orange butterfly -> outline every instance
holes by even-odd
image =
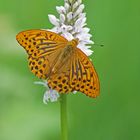
[[[19,33],[16,37],[16,38],[20,45],[24,47],[24,48],[28,54],[29,66],[32,72],[38,77],[42,79],[46,79],[48,82],[49,87],[56,90],[60,93],[66,93],[74,91],[79,91],[84,93],[89,96],[94,98],[99,95],[99,80],[97,74],[93,65],[87,56],[78,48],[77,47],[78,43],[78,39],[74,39],[70,41],[58,34],[45,30],[27,30],[29,31],[24,31]]]

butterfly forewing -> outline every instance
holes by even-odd
[[[46,48],[50,49],[50,47],[60,48],[59,47],[59,45],[61,45],[67,42],[67,40],[63,37],[53,32],[45,30],[29,30],[21,32],[16,36],[16,38],[20,45],[24,47],[28,54],[29,54],[33,55],[33,51],[34,53],[37,49]]]
[[[77,88],[77,92],[78,91],[85,93],[88,96],[93,97],[93,98],[99,95],[99,89],[100,91],[99,87],[100,89],[99,85],[99,81],[98,76],[92,63],[89,59],[81,50],[77,48],[77,49],[79,64],[80,68],[79,66],[78,72],[79,70],[81,74],[81,76],[80,78],[78,73],[78,79],[77,83],[79,83]]]
[[[20,45],[24,47],[29,56],[28,58],[29,60],[29,66],[31,70],[34,74],[40,78],[47,79],[50,73],[51,73],[51,69],[57,57],[68,41],[63,37],[55,33],[49,31],[43,30],[27,30],[29,31],[24,31],[19,33],[16,37],[16,38]]]

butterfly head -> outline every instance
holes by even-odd
[[[68,46],[69,45],[73,47],[76,47],[78,45],[79,41],[79,39],[77,38],[73,39],[72,40],[68,42]]]

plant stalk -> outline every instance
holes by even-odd
[[[68,140],[68,133],[67,118],[67,95],[65,94],[61,94],[60,103],[60,111],[61,109],[60,114],[61,128],[61,140]]]

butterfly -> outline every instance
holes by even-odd
[[[99,91],[100,89],[98,76],[92,63],[89,59],[77,46],[79,42],[79,40],[78,39],[74,39],[70,41],[69,41],[64,37],[56,33],[50,31],[44,30],[26,30],[28,31],[24,31],[17,34],[16,38],[18,42],[26,51],[28,55],[29,69],[30,67],[31,72],[37,76],[38,78],[47,80],[48,84],[49,87],[59,92],[60,93],[67,93],[75,91],[79,91],[87,95],[87,96],[95,98],[99,95]]]

